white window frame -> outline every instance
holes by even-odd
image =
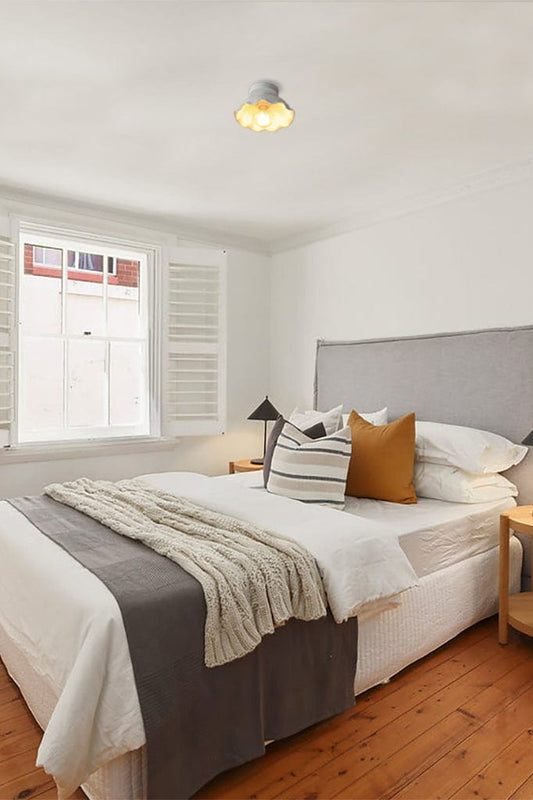
[[[18,245],[18,257],[14,348],[16,364],[15,407],[16,411],[10,434],[10,447],[18,450],[69,449],[76,445],[83,449],[106,444],[126,444],[134,442],[154,442],[161,439],[161,409],[162,405],[161,366],[162,361],[161,350],[161,250],[159,246],[125,239],[105,233],[92,232],[22,220],[17,220],[13,227]],[[18,423],[19,394],[23,367],[21,354],[20,317],[24,250],[23,246],[25,242],[42,246],[60,247],[65,250],[73,240],[80,251],[89,252],[99,249],[113,249],[115,257],[130,260],[142,260],[145,266],[148,316],[148,368],[146,374],[147,385],[145,391],[148,404],[148,433],[127,433],[121,427],[121,435],[109,428],[91,429],[91,437],[76,435],[73,430],[71,435],[63,430],[59,439],[49,435],[27,442],[20,442]],[[64,275],[69,272],[66,256],[62,268]],[[87,272],[79,269],[80,274]]]

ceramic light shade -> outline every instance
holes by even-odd
[[[235,113],[235,119],[242,127],[249,128],[257,132],[264,131],[274,132],[291,124],[294,118],[294,112],[279,95],[279,88],[276,83],[265,81],[259,81],[251,85],[247,100]]]

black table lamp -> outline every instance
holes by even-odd
[[[264,421],[264,435],[263,458],[250,459],[252,464],[261,465],[264,463],[264,458],[266,451],[267,429],[267,422],[270,420],[277,420],[279,413],[266,396],[259,406],[248,416],[248,419]]]

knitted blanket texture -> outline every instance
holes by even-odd
[[[326,615],[326,600],[321,578],[314,557],[296,542],[241,520],[215,512],[172,494],[154,489],[138,480],[125,480],[115,483],[82,478],[69,483],[48,485],[44,491],[48,496],[89,516],[121,535],[137,540],[178,564],[201,583],[207,608],[205,628],[205,665],[212,668],[241,657],[254,650],[264,636],[292,617],[303,620],[312,620]]]

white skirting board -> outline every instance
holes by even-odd
[[[496,612],[498,600],[498,547],[421,578],[418,586],[405,592],[399,606],[359,622],[359,653],[355,689],[356,694],[385,681],[410,664],[431,652],[470,626]],[[119,756],[94,773],[82,788],[91,800],[138,800],[145,797],[145,748]],[[0,653],[9,673],[18,685],[35,719],[44,729],[52,712],[55,701],[39,675],[0,627]],[[519,591],[522,549],[519,541],[514,536],[511,541],[511,553],[510,584],[512,592]]]

